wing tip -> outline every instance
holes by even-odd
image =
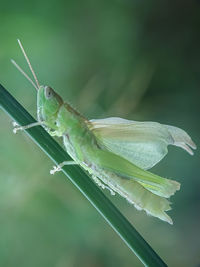
[[[174,142],[173,141],[173,145],[180,147],[186,151],[191,155],[194,155],[193,149],[194,150],[198,149],[196,145],[191,138],[187,133],[187,132],[177,127],[167,125],[167,128]]]
[[[195,144],[193,142],[194,146],[190,144],[181,142],[175,142],[174,145],[180,147],[190,154],[192,157],[194,155],[194,151],[192,149],[196,150],[195,149],[197,148]]]

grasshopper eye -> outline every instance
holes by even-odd
[[[45,88],[45,95],[46,99],[49,99],[53,97],[53,89],[51,87],[47,86]]]

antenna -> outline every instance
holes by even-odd
[[[36,83],[39,89],[40,86],[36,75],[32,67],[28,57],[26,54],[24,49],[19,39],[17,39],[19,45],[23,53],[26,60],[31,71]]]
[[[22,69],[14,60],[11,60],[11,61],[18,70],[29,80],[34,87],[38,90],[40,86],[36,75],[32,67],[29,59],[19,39],[17,39],[19,45],[25,58],[27,63],[36,83],[36,85],[31,79]]]
[[[12,64],[22,73],[25,77],[36,89],[37,91],[39,89],[29,76],[25,73],[19,65],[12,59],[11,60]]]

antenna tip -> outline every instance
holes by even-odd
[[[22,47],[22,45],[20,39],[17,39],[17,41],[20,47]]]

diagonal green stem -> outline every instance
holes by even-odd
[[[127,245],[136,255],[145,266],[167,266],[162,260],[131,224],[93,182],[79,166],[68,166],[63,168],[63,172],[91,203],[118,234]],[[38,146],[57,164],[70,159],[68,155],[52,137],[41,127],[37,126],[26,130],[27,133]],[[0,85],[0,105],[12,119],[21,125],[26,125],[35,122],[34,118],[18,103],[13,96],[9,94],[4,87]]]

